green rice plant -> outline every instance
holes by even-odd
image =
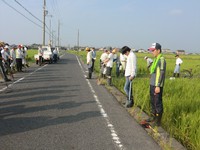
[[[27,52],[28,57],[27,55],[27,61],[30,63],[34,63],[35,62],[34,55],[38,53],[38,50],[34,49],[29,49]]]

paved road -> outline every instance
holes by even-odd
[[[25,73],[16,74],[16,82],[10,85],[8,89],[3,89],[4,86],[1,82],[0,91],[0,150],[116,150],[120,149],[135,150],[156,150],[160,148],[152,138],[136,122],[106,89],[102,86],[98,86],[95,79],[89,80],[85,79],[85,68],[75,56],[70,54],[65,54],[57,64],[46,65],[41,67],[32,67]]]

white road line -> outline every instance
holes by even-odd
[[[121,142],[119,137],[118,137],[117,133],[114,128],[114,127],[111,123],[109,117],[103,108],[103,107],[100,101],[99,100],[97,95],[96,95],[94,90],[88,79],[86,79],[87,82],[90,88],[92,93],[93,93],[93,96],[97,104],[102,116],[105,120],[107,124],[107,126],[109,129],[110,130],[112,139],[115,144],[120,150],[124,150],[125,149]],[[84,70],[77,56],[76,57],[78,62],[81,69],[84,74],[85,74]]]
[[[5,90],[9,87],[11,87],[15,84],[23,80],[27,77],[33,74],[39,70],[47,66],[49,64],[47,64],[43,66],[42,67],[38,68],[24,77],[23,77],[12,83],[1,89],[0,88],[0,92],[6,91]]]

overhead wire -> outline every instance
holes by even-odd
[[[19,2],[16,0],[15,1],[15,2],[28,12],[28,13],[40,22],[43,23],[43,21],[42,21],[37,17],[34,15],[28,10]]]
[[[19,11],[4,0],[2,0],[5,4],[21,15],[28,20],[37,26],[41,28],[43,28],[43,27],[32,20]],[[20,3],[16,0],[14,1],[29,13],[29,14],[40,22],[43,23],[43,22],[29,11]],[[46,24],[45,23],[45,27],[49,30],[49,32],[45,30],[46,33],[49,34],[50,34],[51,31],[50,30]],[[53,38],[55,38],[54,35]]]
[[[6,0],[2,0],[5,4],[14,10],[21,15],[34,24],[39,27],[42,28],[42,26],[36,23],[27,17],[16,9],[5,1]]]
[[[16,0],[14,1],[19,5],[33,17],[43,24],[43,21],[42,21],[37,17],[34,15],[28,10],[19,2]],[[45,26],[49,31],[50,33],[50,30],[46,24],[45,25]]]

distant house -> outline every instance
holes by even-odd
[[[173,52],[169,49],[162,49],[162,52],[165,53],[171,53]]]
[[[178,50],[177,49],[176,54],[180,55],[184,55],[185,54],[185,50]]]

